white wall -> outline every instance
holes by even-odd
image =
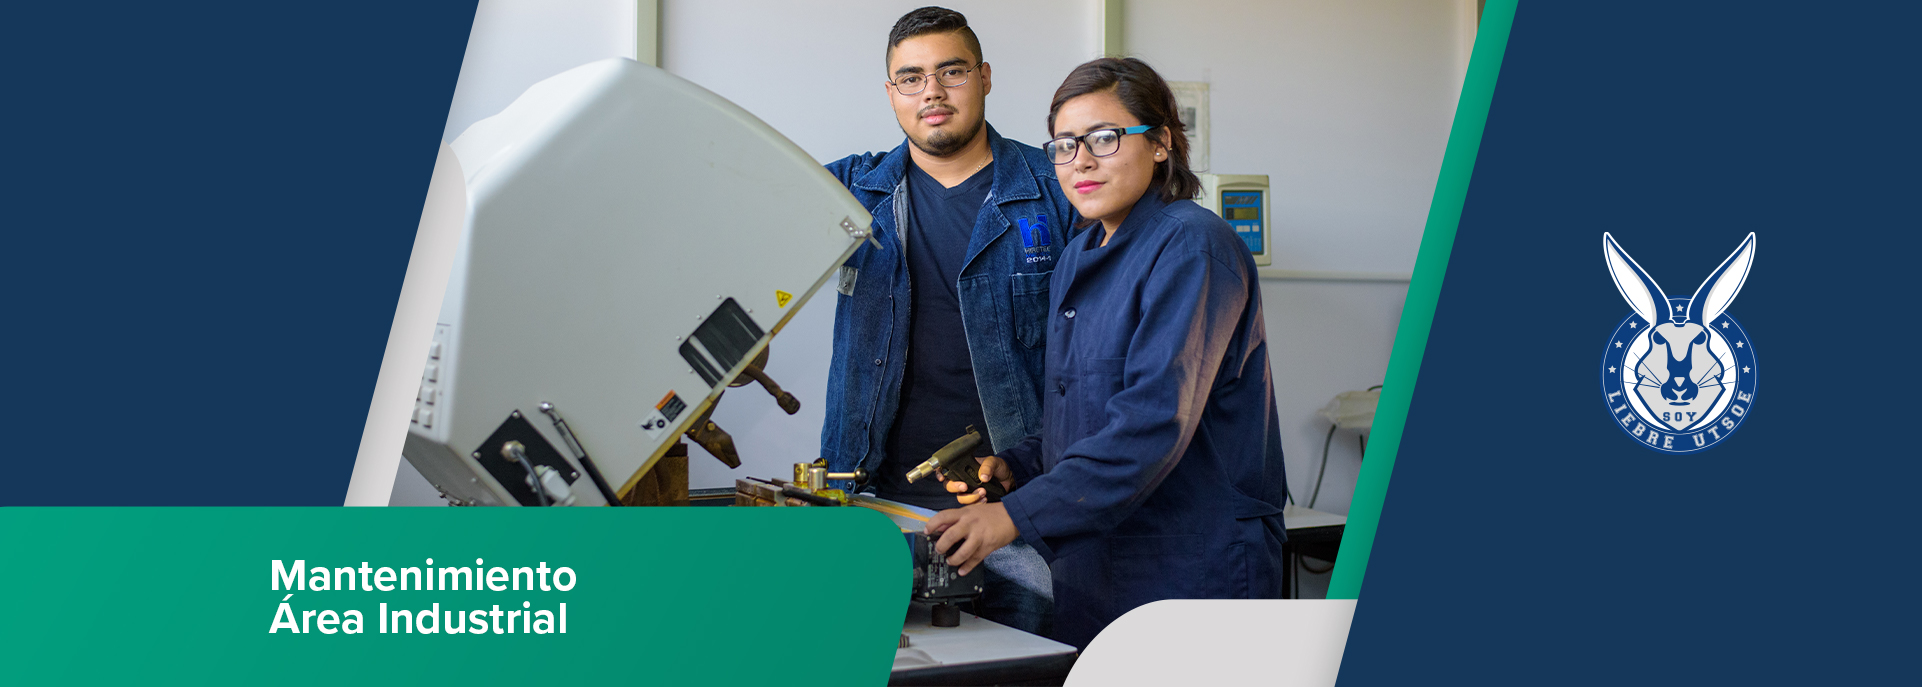
[[[608,57],[635,57],[635,2],[631,0],[479,0],[443,138],[449,143],[474,122],[498,113],[534,83],[571,68]]]
[[[1159,3],[1125,2],[1124,46],[1173,80],[1211,82],[1214,172],[1270,174],[1273,185],[1278,270],[1409,273],[1438,171],[1472,36],[1473,0],[1387,0],[1238,2],[1217,0]],[[735,2],[662,0],[661,47],[663,68],[727,97],[781,131],[820,161],[895,147],[902,139],[883,90],[885,34],[897,17],[925,1],[855,0],[826,4],[749,0]],[[1337,393],[1381,383],[1407,285],[1405,281],[1264,279],[1263,290],[1290,483],[1302,502],[1308,498],[1328,425],[1313,413]],[[497,112],[533,82],[585,62],[633,52],[633,3],[610,0],[482,0],[449,119],[449,140],[474,121]],[[1097,54],[1097,0],[1051,2],[995,0],[944,4],[969,16],[995,71],[987,118],[1004,134],[1033,144],[1043,139],[1047,100],[1071,68]],[[801,415],[785,417],[755,385],[728,393],[714,419],[735,435],[745,465],[732,471],[694,447],[690,475],[695,488],[731,486],[735,476],[785,476],[789,464],[816,456],[830,340],[831,301],[825,298],[803,309],[774,344],[768,372],[804,402]],[[1319,508],[1345,514],[1360,460],[1352,433],[1342,433],[1334,446]],[[432,490],[403,462],[394,503],[439,503]]]
[[[1148,62],[1168,80],[1210,82],[1213,173],[1269,174],[1274,192],[1270,207],[1277,218],[1274,268],[1407,273],[1411,270],[1453,114],[1462,71],[1457,59],[1459,5],[1445,0],[1381,0],[1264,2],[1192,0],[1178,3],[1127,2],[1124,20],[1127,52]]]
[[[888,32],[899,17],[929,0],[844,0],[832,3],[802,3],[762,0],[735,2],[694,2],[667,0],[663,4],[663,67],[711,90],[754,113],[824,163],[853,153],[891,150],[904,140],[886,96],[885,48]],[[942,4],[967,16],[993,72],[993,90],[987,102],[987,120],[1002,134],[1037,146],[1045,137],[1045,114],[1054,90],[1070,69],[1095,55],[1097,35],[1095,2],[1035,2],[1031,0],[960,0]]]

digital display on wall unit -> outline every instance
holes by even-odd
[[[1224,219],[1231,220],[1259,220],[1259,208],[1251,207],[1228,207],[1224,209]]]

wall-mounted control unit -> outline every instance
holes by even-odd
[[[1262,175],[1199,174],[1203,188],[1198,203],[1226,219],[1249,249],[1258,267],[1271,265],[1272,243],[1270,239],[1271,220],[1269,210],[1269,176]]]

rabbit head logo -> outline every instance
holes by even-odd
[[[1753,345],[1727,310],[1739,292],[1753,264],[1756,239],[1752,232],[1689,298],[1671,298],[1606,232],[1603,237],[1604,259],[1611,277],[1633,312],[1617,328],[1605,350],[1602,373],[1604,401],[1625,433],[1645,446],[1666,453],[1690,453],[1708,448],[1733,433],[1752,408],[1756,377]]]

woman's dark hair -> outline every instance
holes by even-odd
[[[1162,127],[1169,151],[1168,160],[1156,164],[1150,187],[1159,190],[1160,198],[1165,202],[1194,198],[1201,192],[1201,182],[1189,168],[1188,144],[1174,94],[1163,78],[1144,62],[1133,58],[1101,58],[1083,64],[1074,69],[1054,94],[1047,119],[1047,131],[1052,134],[1057,113],[1066,102],[1077,97],[1098,92],[1113,92],[1126,110],[1145,125]],[[1154,137],[1157,132],[1151,131],[1146,134]]]

